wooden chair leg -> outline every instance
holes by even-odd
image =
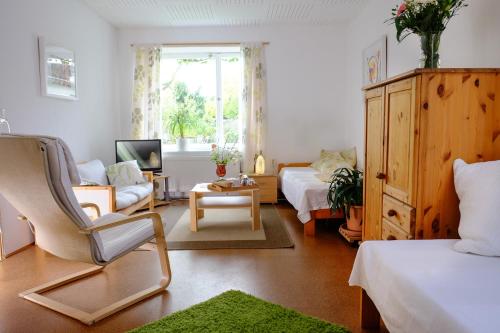
[[[44,296],[41,293],[67,284],[97,273],[102,271],[104,267],[98,266],[87,269],[44,284],[20,293],[19,296],[33,302],[78,320],[88,325],[91,325],[98,321],[126,308],[151,296],[164,291],[170,283],[171,279],[171,271],[164,231],[161,216],[152,217],[156,241],[162,273],[162,277],[159,283],[151,287],[136,293],[92,313],[88,313],[68,305],[59,302]]]
[[[196,192],[190,192],[189,198],[190,216],[190,230],[194,232],[198,232],[198,215],[197,200],[197,196]]]
[[[154,212],[155,206],[155,194],[154,189],[151,195],[150,194],[149,210],[150,212]]]
[[[316,221],[315,219],[311,219],[311,220],[304,224],[304,235],[306,236],[310,236],[314,237],[315,236],[316,226]]]
[[[361,309],[360,313],[361,327],[365,329],[378,329],[380,326],[380,315],[376,307],[364,289],[361,289],[360,296],[361,294]]]

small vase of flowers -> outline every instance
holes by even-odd
[[[422,54],[421,59],[421,67],[426,68],[438,68],[440,63],[439,49],[442,32],[445,30],[451,18],[455,16],[461,8],[468,6],[465,0],[405,0],[398,6],[392,10],[392,17],[387,21],[394,24],[397,32],[396,37],[399,43],[411,34],[416,34],[420,37]]]
[[[212,148],[210,158],[210,160],[216,164],[216,174],[221,180],[226,174],[226,165],[237,162],[241,157],[240,153],[234,146],[228,147],[224,144],[223,146],[219,146],[215,144],[212,144]]]

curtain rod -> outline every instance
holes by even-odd
[[[131,47],[140,46],[156,46],[177,47],[202,46],[239,46],[244,43],[242,42],[189,42],[185,43],[177,43],[147,44],[130,44]],[[262,42],[263,45],[268,45],[271,43],[269,42]]]

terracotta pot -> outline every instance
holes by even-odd
[[[216,175],[221,178],[225,176],[226,174],[226,165],[224,164],[217,164],[216,167]]]
[[[347,228],[352,231],[361,231],[362,229],[362,206],[352,206],[351,205],[349,214],[350,216],[348,219],[346,215],[347,223]]]

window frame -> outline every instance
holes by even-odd
[[[224,131],[224,104],[223,87],[222,58],[227,57],[238,57],[241,65],[240,88],[238,98],[239,102],[238,111],[238,141],[235,145],[241,152],[242,148],[243,129],[242,118],[242,109],[241,100],[242,96],[241,87],[243,72],[243,68],[242,64],[243,58],[240,51],[223,51],[224,47],[220,47],[221,51],[215,51],[214,47],[205,47],[214,51],[186,52],[180,52],[168,53],[164,51],[168,48],[163,48],[161,59],[207,58],[215,60],[215,75],[216,127],[216,144],[225,142]],[[203,144],[196,144],[196,149],[190,150],[188,149],[183,151],[177,150],[176,144],[167,144],[162,137],[164,155],[173,155],[171,156],[188,155],[195,157],[206,156],[210,155],[211,147],[211,143]],[[196,49],[203,49],[204,47],[196,47]]]

